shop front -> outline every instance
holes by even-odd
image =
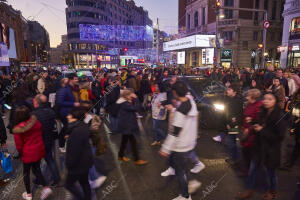
[[[288,59],[288,65],[286,66],[291,67],[293,67],[294,68],[300,66],[300,45],[292,45],[294,46],[289,46]]]
[[[85,54],[84,54],[74,54],[74,58],[75,68],[80,68],[95,69],[98,67],[110,69],[116,69],[119,65],[119,60],[118,56],[106,55]]]
[[[164,43],[164,52],[177,52],[177,65],[183,66],[186,67],[197,67],[212,66],[214,63],[214,58],[215,54],[214,50],[215,44],[215,35],[194,35],[186,37]]]
[[[221,66],[225,68],[230,68],[232,63],[232,49],[221,49],[221,57],[220,55]]]

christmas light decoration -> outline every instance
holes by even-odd
[[[80,38],[81,40],[96,41],[152,41],[153,37],[153,31],[152,27],[148,26],[138,26],[116,25],[98,25],[84,24],[80,24],[79,27],[80,34]]]

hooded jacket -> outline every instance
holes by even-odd
[[[14,136],[16,147],[21,156],[21,159],[23,163],[31,163],[36,162],[42,159],[45,155],[45,148],[42,136],[42,127],[41,123],[37,120],[36,116],[33,115],[28,121],[17,124],[13,129]]]
[[[198,112],[197,107],[195,101],[191,97],[187,96],[188,97],[188,101],[182,103],[171,115],[171,122],[170,120],[171,125],[169,129],[169,133],[163,145],[161,150],[166,153],[170,154],[170,152],[187,152],[192,150],[195,148],[196,144],[198,128]]]

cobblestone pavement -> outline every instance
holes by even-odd
[[[104,125],[103,130],[107,143],[110,147],[108,152],[96,160],[96,167],[100,169],[108,178],[102,187],[94,191],[94,199],[117,200],[170,200],[178,196],[178,186],[175,176],[164,178],[160,176],[160,173],[167,168],[166,160],[157,154],[159,147],[151,147],[152,140],[151,115],[146,115],[140,124],[141,133],[138,139],[141,157],[149,161],[149,164],[145,166],[135,166],[132,162],[124,163],[117,160],[117,154],[120,141],[120,135],[114,135],[108,134],[108,128]],[[200,131],[200,137],[196,148],[196,152],[200,159],[207,167],[197,175],[192,174],[188,177],[202,182],[202,186],[192,197],[193,200],[232,200],[236,194],[244,189],[245,180],[238,176],[235,169],[231,168],[225,161],[227,155],[222,144],[214,142],[211,137],[216,135],[216,131]],[[278,171],[279,178],[278,193],[279,193],[278,200],[295,200],[300,199],[299,192],[296,185],[300,169],[299,165],[294,167],[292,172],[288,172]],[[22,177],[22,168],[19,160],[13,162],[15,172],[15,176],[11,183],[1,190],[0,200],[20,200],[24,189]],[[256,195],[251,199],[256,200],[261,199],[266,182],[264,173],[260,172]],[[53,196],[48,199],[59,200],[65,200],[72,199],[71,195],[62,188],[55,188]],[[292,149],[293,140],[288,136],[283,146],[283,154],[289,154]],[[14,152],[14,146],[13,137],[9,135],[8,145],[10,153]],[[38,188],[33,199],[38,199],[40,190]],[[57,152],[57,159],[61,161],[63,156]]]

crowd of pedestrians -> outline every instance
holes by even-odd
[[[144,160],[136,138],[140,130],[138,120],[146,113],[152,114],[153,140],[151,146],[160,146],[159,154],[167,158],[168,168],[160,174],[164,177],[176,175],[179,187],[178,196],[174,200],[191,200],[191,195],[202,184],[196,180],[188,180],[187,164],[190,160],[195,165],[189,172],[198,173],[206,167],[199,159],[194,150],[197,144],[199,115],[197,105],[186,84],[180,80],[180,76],[200,75],[212,80],[220,82],[225,85],[225,114],[222,122],[223,128],[218,136],[212,138],[217,142],[225,142],[230,157],[226,160],[231,166],[239,168],[240,172],[247,178],[247,189],[236,195],[236,199],[247,199],[253,195],[258,171],[265,166],[270,185],[262,199],[268,200],[275,199],[277,194],[277,169],[290,170],[300,154],[300,105],[300,79],[298,70],[283,70],[270,67],[266,70],[242,69],[226,69],[218,68],[201,70],[170,68],[160,69],[126,70],[103,72],[93,71],[93,79],[73,73],[64,76],[61,72],[53,70],[41,71],[28,70],[21,72],[15,72],[0,77],[0,98],[2,118],[0,118],[0,139],[2,151],[6,149],[7,132],[3,120],[9,113],[7,128],[8,132],[14,135],[16,148],[15,159],[21,158],[23,168],[25,191],[22,195],[23,199],[31,200],[33,196],[31,183],[42,185],[41,199],[45,199],[52,194],[52,187],[63,186],[78,199],[91,199],[91,189],[99,188],[105,181],[107,177],[95,167],[94,159],[105,153],[108,147],[105,142],[102,125],[106,120],[111,133],[121,135],[120,147],[117,157],[122,162],[130,162],[126,145],[130,143],[134,164],[138,166],[146,165],[148,161]],[[281,145],[288,130],[295,135],[295,147],[290,159],[285,162],[281,161]],[[56,150],[65,155],[66,178],[62,178],[55,156]],[[40,169],[42,159],[46,163],[50,176]],[[30,178],[31,169],[35,177],[33,182]],[[75,183],[79,182],[81,191]],[[58,139],[58,149],[55,147]]]

